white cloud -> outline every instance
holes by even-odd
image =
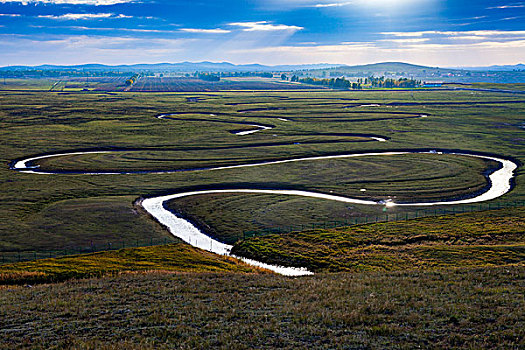
[[[52,4],[56,4],[63,5],[61,4],[83,5],[90,5],[97,6],[112,5],[126,3],[135,2],[135,0],[0,0],[0,3],[11,3],[15,2],[24,4],[25,5],[39,3]]]
[[[45,37],[41,36],[17,35],[8,35],[0,34],[0,45],[3,49],[3,53],[0,57],[0,65],[14,64],[35,65],[43,63],[70,64],[95,63],[120,64],[130,64],[140,62],[158,62],[187,60],[191,57],[185,56],[189,52],[194,52],[192,46],[201,47],[203,51],[211,45],[204,40],[196,41],[192,39],[169,39],[147,38],[136,38],[125,36],[92,36],[84,35]]]
[[[400,39],[383,39],[378,41],[397,43],[402,43],[400,44],[409,43],[417,43],[426,42],[430,40],[429,38],[404,38]]]
[[[504,9],[521,8],[525,8],[525,4],[512,4],[510,5],[506,5],[491,7],[486,8],[488,9]]]
[[[313,5],[313,7],[320,8],[337,7],[339,7],[349,5],[353,3],[351,2],[341,2],[337,3],[321,3]]]
[[[230,53],[231,57],[236,57],[243,61],[256,60],[261,63],[275,64],[275,57],[279,57],[281,63],[315,63],[320,62],[352,64],[359,64],[390,61],[400,61],[431,66],[473,66],[499,64],[514,64],[521,61],[525,54],[525,40],[505,43],[491,42],[472,44],[464,44],[448,45],[416,43],[394,47],[383,47],[374,43],[362,43],[334,45],[325,45],[305,47],[289,46],[271,47],[256,50]]]
[[[234,26],[238,26],[244,28],[243,31],[284,31],[297,31],[305,28],[299,26],[278,24],[279,25],[272,24],[267,21],[259,21],[257,22],[239,22],[229,23],[229,25]]]
[[[232,53],[274,53],[297,54],[299,55],[308,54],[309,52],[316,53],[322,52],[327,53],[358,51],[359,50],[373,48],[374,44],[371,42],[347,42],[337,45],[325,45],[303,46],[282,46],[264,47],[252,49],[239,49],[229,51]]]
[[[181,28],[180,31],[190,33],[194,33],[213,34],[220,34],[229,33],[232,31],[223,29],[218,28],[212,29],[208,29],[188,28]]]
[[[132,18],[132,16],[127,16],[122,14],[116,15],[112,13],[76,13],[78,14],[72,13],[57,16],[51,15],[39,15],[38,18],[44,18],[60,20],[85,20],[94,19],[115,18]]]
[[[394,36],[395,37],[411,37],[434,36],[444,36],[448,37],[461,36],[508,36],[508,37],[525,35],[525,31],[513,31],[491,30],[479,30],[475,31],[426,31],[404,32],[383,32],[379,34]]]
[[[18,14],[0,14],[0,17],[19,17],[22,15]]]
[[[174,30],[168,30],[150,29],[146,29],[126,28],[104,28],[104,30],[115,30],[132,32],[143,33],[169,33],[173,34],[178,32]],[[99,29],[97,28],[92,28],[95,29]]]
[[[35,28],[42,28],[51,29],[49,28],[58,29],[66,29],[86,31],[93,31],[98,32],[102,31],[121,32],[144,33],[149,33],[172,34],[176,34],[180,32],[177,30],[147,29],[129,28],[118,27],[116,28],[108,27],[95,27],[72,25],[62,25],[58,26],[42,25],[29,25],[30,27]]]
[[[456,40],[467,40],[476,41],[483,40],[487,40],[488,38],[489,37],[485,36],[467,35],[460,35],[449,38],[449,39]]]
[[[235,63],[255,62],[265,64],[291,64],[324,62],[341,64],[359,64],[386,61],[401,61],[431,66],[477,66],[497,64],[516,64],[525,57],[525,38],[502,42],[493,37],[481,42],[468,43],[451,41],[444,43],[429,41],[413,41],[389,43],[388,41],[368,42],[349,42],[333,45],[281,45],[250,47],[244,41],[235,47],[225,47],[218,40],[208,38],[184,39],[137,38],[126,36],[93,36],[83,35],[46,37],[48,36],[4,35],[0,34],[0,47],[4,48],[0,60],[0,64],[40,64],[45,63],[68,64],[93,63],[121,64],[143,62],[167,62],[204,60],[215,61],[229,61]]]
[[[423,35],[428,32],[423,32],[419,31],[421,32],[381,32],[380,34],[384,35],[388,35],[396,37],[419,37],[423,36]]]

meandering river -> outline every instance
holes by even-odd
[[[163,173],[187,171],[215,171],[238,168],[267,166],[276,164],[362,157],[371,157],[397,155],[424,154],[437,157],[444,154],[474,157],[498,162],[502,166],[487,177],[488,189],[484,192],[468,198],[450,201],[443,201],[408,203],[395,203],[391,201],[374,201],[322,193],[306,191],[278,189],[216,189],[176,193],[168,195],[144,199],[140,205],[158,221],[166,226],[173,235],[196,247],[222,255],[231,255],[231,246],[215,240],[202,232],[190,222],[180,217],[165,208],[165,202],[184,197],[207,194],[226,193],[257,193],[301,196],[364,205],[389,206],[412,206],[416,207],[427,206],[465,204],[487,201],[500,197],[511,190],[511,184],[517,165],[512,161],[497,157],[464,152],[431,151],[397,151],[344,154],[297,158],[215,167],[196,169],[184,169],[160,171],[143,171],[139,173]],[[19,160],[13,164],[12,169],[21,172],[39,174],[64,174],[68,172],[47,171],[34,164],[39,160],[54,157],[89,154],[113,153],[118,151],[86,151],[82,152],[69,152],[58,154],[37,156]],[[302,268],[275,266],[240,257],[236,257],[250,264],[268,269],[284,275],[293,276],[308,275],[312,272]],[[130,174],[134,172],[75,172],[87,175],[105,175],[112,174],[119,175]]]

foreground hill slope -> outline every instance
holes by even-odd
[[[313,349],[340,348],[363,349],[387,348],[466,349],[523,348],[525,335],[523,298],[525,267],[509,267],[413,272],[345,274],[330,274],[294,279],[271,275],[217,274],[169,274],[165,273],[127,274],[99,279],[91,279],[27,288],[0,289],[1,314],[0,347],[14,349],[33,348],[136,349],[293,349],[304,348]]]

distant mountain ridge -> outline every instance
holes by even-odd
[[[525,64],[520,64],[509,66],[501,66],[479,67],[463,68],[459,67],[455,68],[431,67],[400,62],[386,62],[352,66],[341,64],[329,64],[325,63],[315,64],[287,65],[275,65],[275,66],[256,64],[244,64],[238,65],[227,62],[211,62],[207,61],[199,62],[189,62],[188,61],[175,63],[134,64],[126,65],[86,64],[78,65],[51,65],[47,64],[35,66],[23,66],[25,65],[0,67],[0,70],[60,70],[123,71],[143,71],[166,72],[190,72],[195,71],[218,72],[243,72],[252,71],[275,72],[297,71],[336,70],[340,70],[346,72],[368,72],[372,73],[383,72],[396,72],[425,73],[432,71],[448,72],[463,71],[508,71],[525,70]]]
[[[525,64],[519,63],[521,64],[511,65],[496,65],[484,67],[472,67],[462,68],[462,69],[474,71],[524,71],[525,69]]]
[[[1,67],[0,70],[29,70],[33,69],[40,70],[91,70],[110,71],[114,70],[139,71],[155,71],[160,72],[164,71],[181,72],[200,71],[227,72],[266,71],[286,71],[297,70],[320,69],[341,66],[340,64],[325,64],[285,65],[270,66],[258,64],[251,64],[237,65],[227,62],[211,62],[205,61],[203,62],[190,62],[168,63],[143,64],[121,65],[88,64],[78,65],[51,65],[27,66],[11,66]]]

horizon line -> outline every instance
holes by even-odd
[[[187,63],[188,64],[201,64],[205,63],[214,64],[227,64],[235,66],[251,66],[255,65],[264,67],[297,66],[328,65],[338,67],[352,67],[372,65],[383,64],[405,64],[409,65],[433,68],[461,69],[472,68],[484,68],[501,66],[503,67],[507,66],[511,67],[514,66],[525,65],[522,61],[514,64],[501,64],[473,66],[434,66],[398,61],[383,61],[377,62],[356,64],[350,65],[342,63],[325,63],[327,62],[313,63],[287,64],[270,64],[272,65],[257,63],[233,63],[226,61],[178,61],[176,62],[128,63],[111,64],[94,62],[86,63],[63,64],[53,63],[44,63],[33,65],[25,65],[9,64],[4,66],[0,66],[0,68],[21,67],[35,68],[44,66],[71,67],[75,67],[93,65],[112,67],[125,66],[129,67],[141,65],[174,65]]]

